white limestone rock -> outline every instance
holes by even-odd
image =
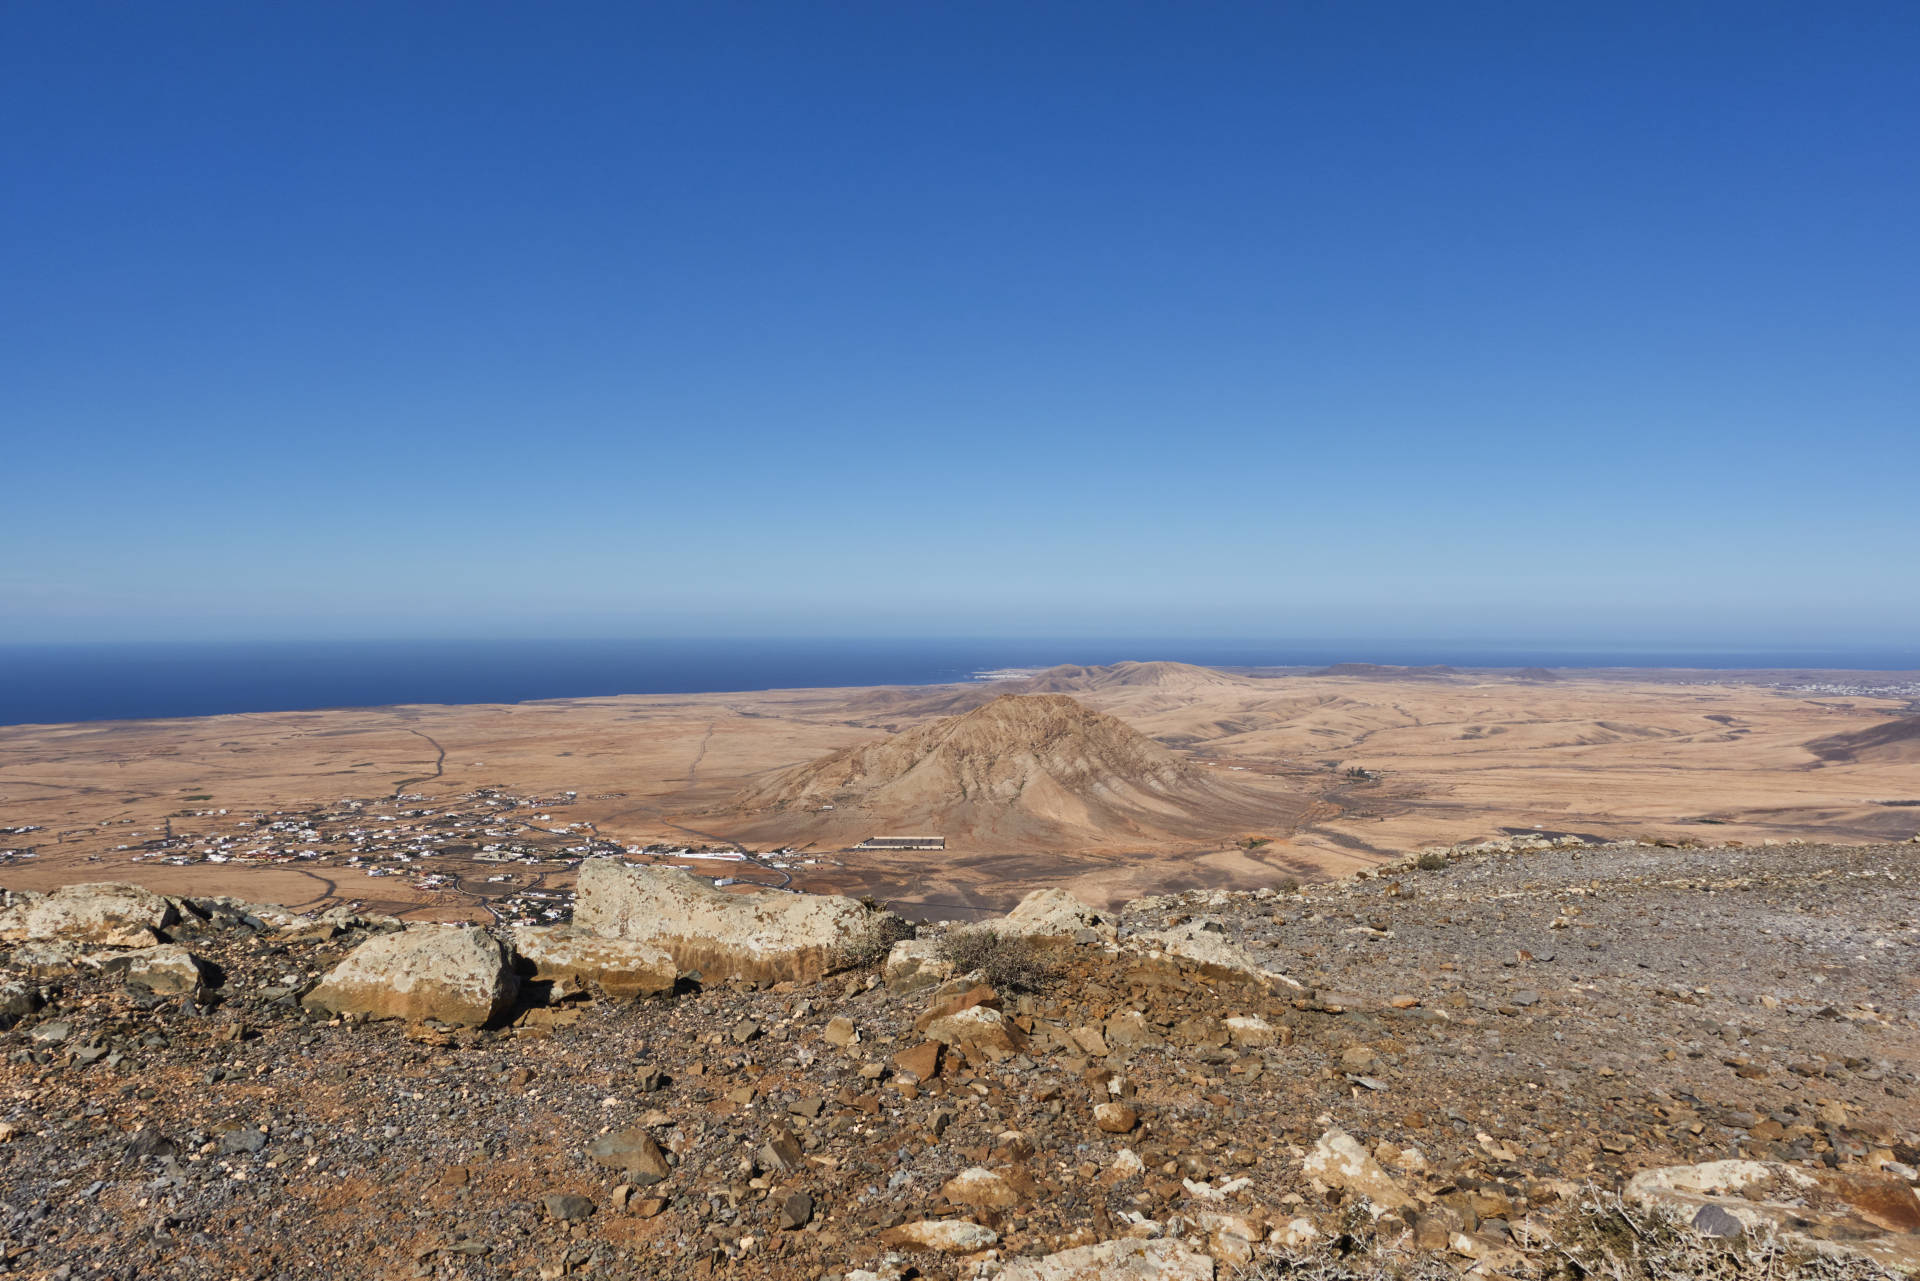
[[[506,949],[487,932],[472,926],[415,925],[398,932],[378,936],[360,945],[321,980],[302,1002],[308,1008],[331,1014],[358,1014],[377,1019],[401,1019],[473,1026],[489,1023],[510,1009],[518,984],[508,966]]]
[[[520,926],[511,932],[514,952],[531,967],[534,981],[552,983],[552,995],[559,999],[597,988],[610,997],[627,998],[672,991],[679,971],[671,954],[657,945],[629,940],[606,938],[575,926]]]
[[[1358,1141],[1342,1130],[1335,1128],[1325,1132],[1309,1153],[1304,1164],[1305,1173],[1316,1189],[1338,1188],[1365,1199],[1376,1218],[1387,1211],[1414,1208],[1415,1203]]]
[[[1214,1281],[1217,1266],[1212,1258],[1192,1250],[1183,1240],[1165,1238],[1152,1240],[1122,1239],[1066,1250],[1035,1259],[1015,1259],[999,1272],[1000,1281]]]
[[[124,952],[96,953],[86,959],[106,972],[120,974],[129,987],[143,988],[156,995],[172,996],[195,994],[205,987],[208,974],[206,965],[181,945],[163,944]]]
[[[47,894],[19,891],[8,893],[0,910],[0,942],[64,941],[123,947],[145,947],[161,942],[159,932],[178,919],[174,907],[166,898],[136,885],[121,883],[86,883],[63,886]]]
[[[1286,975],[1266,968],[1228,937],[1221,922],[1212,918],[1200,918],[1167,930],[1142,934],[1131,940],[1134,944],[1192,964],[1203,970],[1298,990],[1303,986]]]
[[[705,981],[738,978],[769,981],[811,981],[845,965],[846,948],[869,926],[870,911],[851,898],[767,891],[730,893],[680,870],[626,864],[612,859],[590,859],[580,867],[573,925],[604,937],[651,944],[670,953],[680,971],[697,971]]]
[[[1109,940],[1115,936],[1116,928],[1111,919],[1065,891],[1055,887],[1031,891],[1003,918],[982,924],[1000,934],[1038,938],[1077,938],[1087,931]]]
[[[910,1222],[886,1231],[880,1238],[884,1244],[906,1248],[952,1254],[967,1254],[986,1249],[998,1241],[998,1232],[963,1218]]]

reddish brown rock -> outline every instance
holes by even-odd
[[[893,1055],[893,1062],[897,1071],[922,1083],[933,1080],[939,1075],[942,1051],[941,1042],[929,1040]]]

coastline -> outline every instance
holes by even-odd
[[[635,695],[704,695],[917,687],[1018,679],[1057,665],[1167,659],[1271,680],[1345,667],[1378,667],[1386,678],[1402,667],[1494,676],[1535,669],[1586,679],[1802,684],[1827,678],[1835,686],[1912,685],[1920,698],[1920,653],[1886,650],[1809,652],[1613,652],[1575,648],[1503,650],[1448,644],[1114,640],[941,641],[782,639],[780,640],[266,642],[245,644],[0,645],[0,726],[118,723],[249,713],[481,706]]]

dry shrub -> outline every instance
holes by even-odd
[[[1354,1254],[1343,1254],[1333,1247],[1304,1250],[1280,1249],[1235,1274],[1237,1281],[1458,1281],[1460,1272],[1441,1257],[1397,1255],[1379,1258]]]
[[[1587,1195],[1558,1227],[1554,1249],[1560,1263],[1555,1276],[1576,1277],[1595,1275],[1627,1281],[1784,1281],[1892,1281],[1900,1275],[1864,1258],[1823,1256],[1783,1241],[1772,1232],[1748,1231],[1736,1237],[1711,1237],[1694,1230],[1688,1220],[1674,1212],[1657,1208],[1627,1207],[1617,1195],[1596,1193]]]
[[[902,918],[890,912],[870,910],[863,924],[841,942],[836,969],[866,969],[880,965],[886,958],[895,943],[914,936],[914,928]]]
[[[1025,935],[1004,934],[987,926],[953,930],[941,939],[938,951],[940,958],[953,964],[957,973],[980,971],[997,993],[1039,992],[1052,978],[1051,969],[1034,939]]]
[[[1548,1225],[1527,1251],[1529,1265],[1515,1274],[1545,1281],[1790,1281],[1899,1281],[1900,1274],[1864,1258],[1823,1256],[1783,1242],[1773,1233],[1751,1232],[1732,1238],[1705,1236],[1674,1212],[1626,1206],[1618,1196],[1594,1191]],[[1272,1249],[1236,1274],[1236,1281],[1451,1281],[1466,1261],[1409,1251],[1375,1237],[1363,1217],[1351,1216],[1344,1232],[1303,1249]]]

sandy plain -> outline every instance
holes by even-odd
[[[570,885],[568,849],[744,843],[757,853],[807,838],[804,823],[783,841],[780,818],[738,806],[741,794],[783,769],[979,706],[1000,691],[1063,693],[1117,718],[1201,768],[1274,796],[1276,822],[1225,840],[1217,833],[1088,832],[1055,848],[1020,847],[949,831],[946,852],[855,852],[817,841],[778,870],[740,864],[748,879],[790,878],[795,888],[873,894],[915,915],[963,917],[1005,908],[1036,885],[1061,885],[1097,904],[1191,886],[1245,886],[1336,876],[1404,851],[1525,831],[1722,844],[1789,839],[1859,842],[1905,839],[1920,831],[1920,738],[1898,725],[1917,711],[1905,682],[1881,681],[1889,694],[1778,689],[1737,674],[1560,673],[1551,681],[1504,673],[1252,676],[1155,663],[1135,669],[1068,669],[1021,682],[890,690],[854,689],[595,698],[502,705],[416,706],[0,729],[0,852],[0,887],[35,889],[81,880],[134,880],[168,892],[218,893],[308,907],[349,900],[418,919],[475,917],[496,892]],[[179,846],[349,805],[366,824],[427,812],[446,824],[506,823],[497,810],[473,815],[481,788],[514,797],[512,830],[546,844],[539,865],[498,883],[465,841],[431,849],[407,874],[370,879],[331,845],[301,861],[277,857],[177,864],[155,860],[150,845],[165,830]],[[869,814],[876,835],[899,831],[916,816]]]

